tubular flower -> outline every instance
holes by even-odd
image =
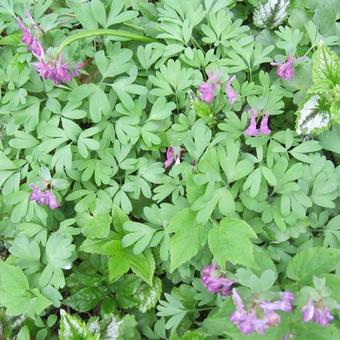
[[[23,34],[22,37],[22,41],[28,48],[32,53],[39,61],[33,64],[39,74],[42,78],[51,80],[57,85],[63,82],[68,82],[72,80],[73,76],[79,76],[79,71],[83,64],[79,63],[71,70],[68,64],[63,62],[63,58],[61,54],[59,56],[57,61],[52,60],[46,61],[45,54],[44,50],[41,43],[38,38],[34,36],[29,28],[25,26],[23,22],[18,18],[17,19],[18,25]]]
[[[259,133],[260,132],[256,125],[257,125],[256,119],[257,115],[257,114],[256,110],[252,109],[249,110],[250,114],[250,122],[248,127],[244,132],[245,135],[250,136],[257,136]]]
[[[278,63],[274,62],[270,64],[273,66],[277,66],[277,74],[281,79],[286,80],[292,80],[294,77],[295,72],[294,71],[294,66],[295,58],[292,56],[288,56],[287,60],[285,62],[281,63]]]
[[[269,135],[271,133],[271,129],[268,126],[269,115],[267,112],[262,118],[260,126],[260,131],[259,129],[260,134]]]
[[[234,104],[236,101],[239,95],[240,94],[236,93],[232,86],[232,82],[236,79],[236,76],[234,74],[228,81],[225,88],[229,103],[232,104]]]
[[[232,294],[233,299],[236,309],[229,319],[240,329],[243,334],[249,334],[255,332],[261,335],[263,335],[266,329],[279,324],[281,320],[279,314],[275,311],[280,310],[288,312],[292,310],[292,303],[294,299],[294,295],[289,292],[285,292],[281,293],[281,300],[271,302],[269,301],[258,301],[254,300],[250,309],[245,309],[243,301],[234,288]]]
[[[322,326],[326,326],[328,325],[330,321],[334,319],[333,315],[330,312],[327,306],[325,306],[323,302],[319,301],[316,307],[314,303],[311,299],[309,299],[306,305],[302,308],[301,313],[302,311],[302,317],[304,322],[308,322],[312,320],[316,323],[321,325]]]
[[[201,279],[202,284],[206,287],[209,292],[214,293],[220,294],[222,296],[226,296],[231,294],[231,288],[232,286],[235,282],[232,280],[228,279],[225,277],[219,272],[219,268],[217,265],[213,264],[208,266],[207,266],[203,269]]]
[[[31,186],[32,192],[30,196],[30,201],[34,201],[38,204],[41,205],[45,205],[49,206],[50,209],[54,209],[59,208],[59,205],[53,192],[49,190],[43,191],[37,186],[33,184]]]
[[[198,88],[201,100],[205,102],[210,103],[212,102],[215,96],[216,88],[218,84],[218,79],[221,73],[218,69],[215,74],[212,74],[211,71],[207,71],[208,77],[208,78],[207,82],[200,83],[199,88]]]
[[[181,154],[180,148],[178,152],[177,152],[175,147],[174,147],[171,146],[167,148],[166,155],[166,159],[164,162],[164,167],[167,168],[171,166],[174,162],[176,166],[177,165],[180,163],[181,159],[180,160]]]

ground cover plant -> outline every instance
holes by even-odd
[[[340,289],[340,57],[340,8],[337,0],[189,0],[113,0],[0,0],[0,339],[183,339],[188,340],[213,339],[340,339]]]

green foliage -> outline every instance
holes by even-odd
[[[279,300],[281,291],[291,291],[295,296],[292,312],[279,311],[280,321],[275,327],[266,327],[264,335],[248,334],[248,339],[340,339],[337,307],[340,302],[338,269],[340,240],[339,227],[340,168],[339,17],[338,1],[234,0],[165,0],[153,1],[125,0],[63,1],[39,0],[32,2],[0,0],[1,32],[0,47],[0,334],[7,339],[221,339],[241,339],[245,336],[229,318],[235,310],[233,299],[206,288],[224,277],[232,281],[247,310],[256,305],[257,318],[263,318],[258,302]],[[70,71],[81,62],[80,74],[58,84],[39,76],[34,63],[39,62],[23,42],[16,18],[20,18],[44,47],[44,61],[55,68],[60,50]],[[301,320],[301,310],[311,297],[317,307],[326,305],[335,319],[326,327]],[[271,133],[246,136],[252,108],[257,111],[257,129],[268,113]],[[59,207],[53,209],[31,194],[38,186],[42,198],[54,194]],[[282,79],[283,64],[289,56],[294,58],[292,79]],[[212,264],[218,265],[209,280],[201,280]],[[213,94],[212,100],[204,101],[204,88]]]

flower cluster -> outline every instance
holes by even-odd
[[[63,62],[62,54],[60,54],[57,60],[51,59],[47,61],[46,59],[45,52],[41,43],[37,37],[33,35],[31,30],[27,27],[24,24],[18,17],[17,19],[18,25],[22,33],[22,38],[21,40],[38,60],[39,61],[33,64],[39,74],[42,78],[51,80],[57,85],[63,82],[67,82],[71,81],[74,76],[79,76],[79,69],[83,66],[81,63],[76,64],[72,71],[69,67],[69,64]]]
[[[319,324],[323,326],[327,326],[330,321],[334,319],[328,308],[323,302],[322,300],[318,301],[315,305],[314,303],[310,298],[307,303],[302,309],[302,317],[304,321],[304,322],[308,322],[312,320],[316,323]]]
[[[231,294],[231,289],[233,285],[235,282],[225,277],[224,276],[220,271],[218,266],[214,264],[207,266],[203,269],[201,279],[202,284],[206,287],[209,292],[219,294],[223,296],[226,296]]]
[[[212,72],[208,70],[207,72],[208,76],[208,80],[199,85],[199,88],[198,88],[201,100],[207,103],[211,103],[213,101],[216,94],[216,90],[218,85],[220,84],[219,79],[221,72],[220,70],[217,70],[215,74],[211,73]],[[234,74],[227,82],[225,88],[226,93],[228,100],[230,104],[234,104],[236,101],[239,95],[240,94],[236,93],[232,86],[233,81],[237,78]]]
[[[244,132],[245,135],[249,136],[268,135],[271,133],[271,129],[268,126],[269,115],[270,114],[266,113],[262,116],[261,124],[260,122],[260,128],[257,128],[257,111],[253,109],[249,109],[250,115],[250,122],[248,127]]]
[[[37,186],[33,184],[31,186],[32,192],[30,196],[30,201],[35,201],[37,204],[41,205],[45,205],[49,206],[50,209],[54,209],[59,208],[59,205],[55,196],[53,192],[50,190],[43,191]]]
[[[285,292],[281,293],[281,299],[273,302],[257,300],[252,301],[251,307],[247,309],[235,288],[232,291],[232,296],[236,309],[231,315],[230,319],[240,330],[244,335],[256,332],[261,335],[263,335],[266,329],[279,324],[281,320],[279,315],[276,311],[281,311],[290,312],[292,309],[292,303],[294,300],[294,295],[289,292]]]

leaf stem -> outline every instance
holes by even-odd
[[[132,33],[127,31],[110,29],[97,29],[93,30],[88,30],[77,33],[65,39],[57,48],[57,56],[61,53],[65,47],[78,40],[99,36],[112,36],[129,39],[130,40],[134,40],[144,42],[155,42],[156,40],[152,38],[143,35]]]

